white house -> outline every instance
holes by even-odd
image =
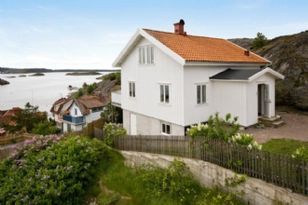
[[[239,123],[246,127],[257,123],[259,116],[271,118],[275,116],[275,79],[284,79],[282,75],[267,67],[271,62],[253,53],[238,46],[227,40],[223,39],[189,35],[184,30],[184,21],[174,24],[174,32],[167,32],[144,29],[139,29],[130,40],[115,61],[113,66],[122,68],[121,73],[121,92],[112,93],[112,100],[115,105],[119,104],[123,110],[123,125],[129,134],[157,135],[161,134],[184,135],[186,128],[193,124],[207,121],[209,116],[219,112],[221,116],[229,113],[239,117]]]
[[[83,96],[77,99],[63,98],[56,101],[52,106],[51,111],[53,115],[58,127],[64,132],[77,131],[81,131],[87,124],[99,119],[104,106],[106,105],[96,96]]]

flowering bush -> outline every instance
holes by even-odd
[[[122,128],[120,124],[108,123],[109,124],[105,124],[103,131],[103,142],[108,145],[111,146],[112,146],[114,142],[114,138],[115,138],[127,135],[126,134],[126,130],[123,128]]]
[[[230,142],[235,143],[241,145],[247,146],[247,147],[249,150],[254,149],[262,150],[262,145],[260,145],[256,142],[251,134],[241,133],[237,133],[237,134],[231,137]]]
[[[104,156],[107,150],[103,143],[95,139],[89,139],[84,137],[74,136],[61,139],[57,137],[44,138],[32,141],[27,148],[23,149],[20,153],[15,155],[11,158],[0,163],[0,204],[78,204],[81,200],[87,186],[92,180],[95,175],[95,168]]]
[[[294,153],[292,154],[292,158],[295,158],[296,159],[308,161],[308,148],[304,146],[301,147],[296,149]]]
[[[205,124],[199,124],[195,126],[193,126],[189,129],[187,131],[187,135],[193,138],[193,139],[197,137],[206,137],[210,139],[220,139],[226,141],[227,141],[234,135],[239,132],[239,125],[237,122],[237,117],[232,117],[231,114],[227,114],[224,118],[219,117],[218,113],[217,112],[214,116],[210,116],[208,122]]]

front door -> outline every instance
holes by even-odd
[[[266,84],[259,84],[258,87],[258,114],[259,116],[263,116],[268,117],[269,115],[269,86]]]
[[[136,115],[132,114],[130,116],[130,134],[132,135],[136,135],[137,133],[137,122],[136,122],[137,120]]]

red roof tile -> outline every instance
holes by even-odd
[[[249,52],[249,55],[245,55],[246,49],[240,47],[234,44],[229,41],[224,39],[208,37],[200,36],[187,35],[183,35],[167,32],[151,30],[147,29],[142,29],[159,41],[183,58],[187,61],[196,62],[208,62],[247,63],[267,64],[270,62],[265,59],[257,55],[252,52]]]

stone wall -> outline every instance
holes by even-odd
[[[120,151],[126,160],[126,164],[129,166],[138,166],[146,164],[150,164],[162,167],[166,167],[175,159],[182,160],[189,168],[195,178],[203,185],[207,187],[220,187],[226,191],[234,193],[244,200],[247,204],[252,205],[308,205],[308,197],[294,193],[287,189],[279,187],[261,180],[249,177],[246,177],[245,182],[239,184],[234,187],[230,186],[226,186],[226,181],[234,179],[239,176],[232,171],[221,167],[214,164],[199,160],[162,155],[146,153],[126,151]]]

